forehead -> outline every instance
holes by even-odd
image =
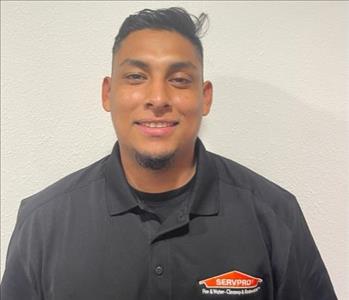
[[[191,41],[177,32],[165,30],[147,29],[131,32],[121,43],[120,47],[116,53],[114,58],[118,65],[126,59],[136,59],[145,60],[151,63],[152,61],[157,62],[176,61],[188,61],[197,66],[198,68],[201,67],[201,61],[200,56],[195,46],[191,42]]]

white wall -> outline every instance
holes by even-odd
[[[165,2],[169,5],[183,6],[195,14],[204,11],[210,14],[211,26],[204,40],[207,79],[212,79],[215,89],[214,108],[203,124],[201,135],[208,149],[222,154],[248,166],[296,194],[330,273],[339,299],[349,299],[348,283],[349,277],[349,232],[348,227],[349,173],[348,78],[349,62],[349,2],[232,2]],[[1,265],[3,270],[7,246],[13,229],[20,200],[36,192],[65,175],[86,165],[109,153],[115,139],[110,119],[100,106],[100,87],[102,78],[110,72],[111,49],[114,37],[123,19],[131,13],[146,7],[164,7],[162,2],[136,2],[21,1],[17,2],[1,2],[1,202]]]

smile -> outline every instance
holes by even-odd
[[[150,128],[161,128],[172,127],[178,124],[178,122],[170,121],[172,122],[164,121],[143,121],[141,122],[136,122],[136,124]]]
[[[175,130],[179,122],[175,121],[161,120],[153,121],[155,120],[141,120],[143,121],[138,121],[134,123],[137,125],[139,131],[144,135],[151,138],[159,138],[168,136],[172,134]]]

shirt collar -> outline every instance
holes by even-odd
[[[200,139],[198,137],[196,144],[196,156],[197,162],[196,179],[191,196],[190,203],[190,208],[189,210],[191,214],[202,215],[216,215],[219,211],[219,199],[218,195],[219,191],[218,184],[218,173],[214,162],[211,155],[209,155]]]
[[[218,176],[215,164],[212,160],[212,156],[209,155],[200,139],[197,139],[195,151],[197,162],[197,167],[195,183],[191,195],[189,205],[189,210],[190,214],[201,215],[213,215],[219,213],[218,182]],[[138,206],[138,204],[132,191],[127,181],[121,164],[119,148],[119,144],[116,142],[112,151],[105,164],[104,171],[106,182],[106,195],[107,207],[110,215],[117,215],[128,211]]]
[[[110,155],[107,159],[104,170],[106,181],[106,197],[107,205],[110,215],[115,215],[123,213],[133,208],[139,206],[137,202],[126,179],[121,163],[120,157],[119,146],[118,142],[116,142]]]

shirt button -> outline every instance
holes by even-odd
[[[156,266],[155,271],[156,274],[160,276],[161,275],[162,275],[164,270],[162,266],[161,265],[157,265],[159,266]]]
[[[185,221],[186,217],[185,214],[182,213],[178,215],[178,221],[181,222]]]

